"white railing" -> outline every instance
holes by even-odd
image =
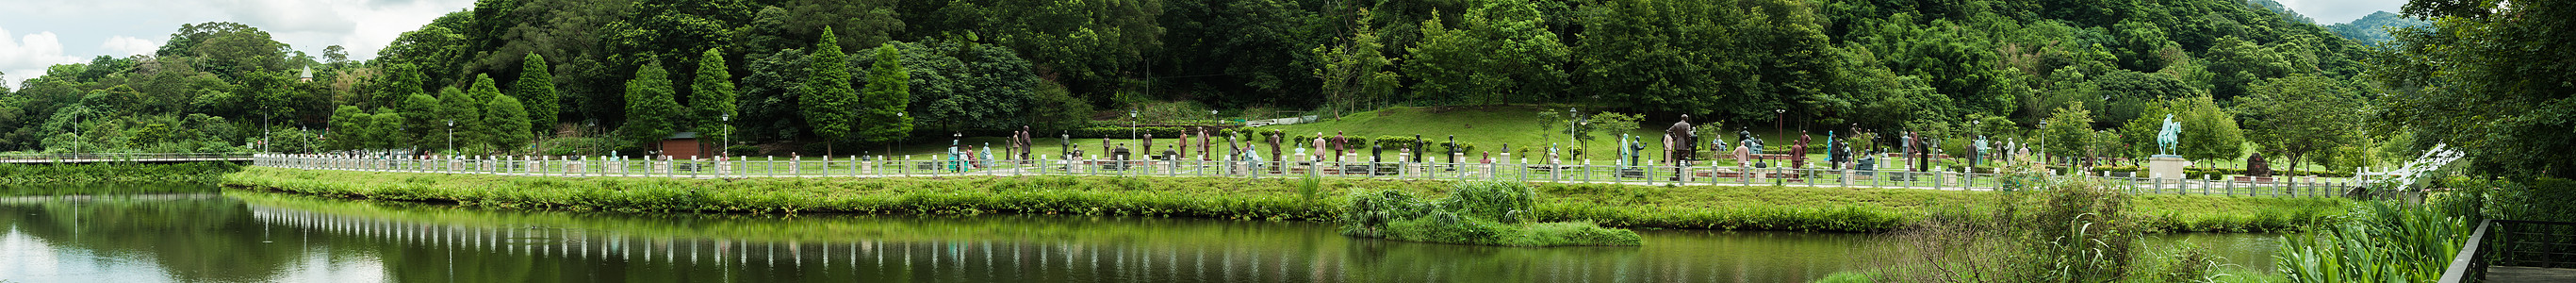
[[[1402,162],[1320,161],[1118,160],[1091,159],[1051,160],[979,160],[965,161],[840,157],[754,157],[727,159],[628,158],[591,156],[501,156],[256,154],[253,165],[297,169],[586,177],[747,178],[762,177],[886,177],[1062,175],[1075,176],[1148,176],[1258,178],[1297,178],[1310,177],[1354,179],[1546,182],[1565,183],[1608,183],[1650,185],[1771,185],[1825,187],[1860,187],[1990,191],[2017,189],[2016,180],[1997,174],[1953,172],[1873,170],[1756,168],[1732,166],[1626,166],[1575,164]],[[2239,180],[2173,179],[2085,176],[2132,193],[2282,197],[2339,197],[2357,186],[2350,178],[2290,178]]]

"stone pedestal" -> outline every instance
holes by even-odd
[[[2185,167],[2189,166],[2191,162],[2179,156],[2173,155],[2156,155],[2149,158],[2148,166],[2149,174],[2147,177],[2154,178],[2162,178],[2170,180],[2180,180],[2185,176],[2184,171]]]

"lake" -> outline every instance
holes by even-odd
[[[1645,247],[1510,248],[1401,242],[1343,237],[1331,223],[1052,215],[988,215],[976,216],[649,214],[502,211],[431,204],[359,201],[224,190],[205,185],[118,186],[9,189],[18,196],[0,197],[0,278],[10,282],[727,282],[859,281],[954,282],[1343,282],[1347,281],[1564,282],[1803,282],[1835,272],[1887,264],[1896,237],[1868,234],[1644,230]],[[2249,269],[2268,270],[2277,237],[2267,234],[2183,234],[2155,236],[2149,246],[2192,243]]]

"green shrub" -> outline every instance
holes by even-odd
[[[1641,245],[1642,239],[1632,231],[1599,227],[1590,221],[1537,223],[1523,223],[1535,206],[1535,191],[1525,184],[1498,182],[1467,182],[1454,185],[1451,197],[1429,202],[1401,189],[1354,192],[1343,214],[1340,231],[1345,235],[1410,241],[1509,246],[1572,246]]]

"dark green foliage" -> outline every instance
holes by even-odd
[[[551,137],[558,118],[562,111],[562,107],[552,74],[545,59],[536,53],[528,53],[522,61],[523,68],[510,93],[526,104],[526,110],[531,130],[537,137]]]
[[[808,59],[807,65],[810,69],[802,87],[796,92],[802,118],[807,122],[809,131],[821,139],[827,147],[833,144],[852,141],[858,130],[858,121],[863,110],[874,112],[863,108],[868,106],[850,86],[851,75],[841,49],[827,27],[823,37],[815,45],[816,50]]]
[[[736,119],[745,117],[732,117],[737,115],[737,94],[732,76],[726,69],[725,59],[719,49],[707,49],[699,59],[700,66],[695,75],[695,83],[691,84],[692,94],[690,101],[694,106],[692,123],[687,127],[701,133],[702,139],[723,140],[729,135],[727,127],[729,122],[723,121],[728,117]]]
[[[531,141],[534,134],[529,130],[530,124],[528,113],[517,98],[508,96],[497,96],[495,100],[488,103],[485,109],[487,123],[483,126],[491,128],[488,134],[492,146],[497,149],[518,153],[517,149]]]
[[[617,131],[620,138],[628,144],[640,144],[657,142],[677,132],[681,124],[691,120],[686,109],[681,107],[674,99],[675,92],[666,72],[659,63],[651,63],[639,68],[634,80],[627,82],[626,108],[624,112],[627,116],[624,123]]]
[[[869,70],[868,81],[858,104],[857,125],[853,125],[851,134],[860,142],[888,142],[909,135],[913,128],[914,118],[904,114],[913,100],[910,71],[899,58],[903,50],[891,43],[876,49]],[[971,107],[971,104],[951,107]],[[818,59],[817,64],[825,63]]]
[[[479,124],[482,120],[482,102],[475,100],[472,96],[453,87],[441,88],[439,99],[440,104],[435,112],[438,119],[433,125],[438,125],[440,129],[450,130],[449,135],[445,139],[458,149],[486,142],[481,138],[483,127]]]
[[[2423,149],[2441,143],[2462,150],[2472,161],[2470,171],[2477,174],[2524,178],[2544,176],[2563,179],[2576,178],[2576,158],[2567,158],[2563,152],[2576,152],[2576,124],[2576,65],[2566,62],[2576,42],[2576,1],[2515,2],[2495,1],[2421,0],[2408,3],[2405,14],[2434,21],[2432,28],[2396,31],[2392,52],[2371,60],[2379,66],[2367,74],[2387,89],[2378,95],[2377,133],[2409,132],[2416,142],[2406,148]]]

